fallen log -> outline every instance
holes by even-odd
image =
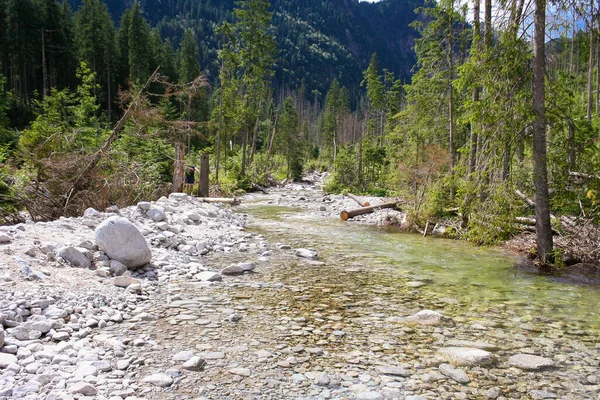
[[[399,204],[395,203],[389,203],[372,206],[365,207],[357,209],[351,210],[343,210],[340,214],[341,219],[345,221],[356,216],[371,213],[377,210],[382,209],[386,209],[397,208]]]
[[[554,214],[550,214],[551,220],[558,220],[561,226],[564,230],[568,232],[572,232],[576,227],[576,223],[573,219],[566,216],[561,216],[558,219]],[[515,190],[516,194],[531,207],[535,208],[535,202],[522,193],[520,190]],[[531,218],[529,224],[535,225],[535,218]],[[517,218],[517,222],[524,223],[524,221],[519,221]]]
[[[596,175],[584,173],[572,171],[569,171],[569,175],[572,176],[580,178],[595,179],[600,179],[600,175]]]
[[[515,193],[530,206],[535,208],[535,202],[529,198],[519,190],[515,190]]]
[[[222,203],[234,205],[237,205],[241,204],[241,200],[236,198],[221,198],[205,197],[196,198],[200,201],[207,203]]]
[[[517,217],[519,216],[515,217],[515,221],[520,224],[527,225],[535,225],[536,223],[536,222],[535,218],[525,217]]]
[[[355,201],[362,207],[366,207],[370,206],[370,203],[368,202],[362,202],[358,197],[354,195],[349,193],[347,196]]]

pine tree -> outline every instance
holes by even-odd
[[[152,73],[153,55],[150,26],[143,17],[138,3],[136,2],[130,12],[130,19],[128,31],[128,52],[129,72],[130,76],[134,83],[139,84],[144,83]]]
[[[118,59],[116,39],[116,32],[105,3],[100,0],[85,0],[76,16],[76,36],[79,58],[87,64],[98,78],[101,91],[97,93],[97,97],[104,105],[110,115],[115,91],[116,64]]]
[[[179,79],[180,83],[185,83],[193,81],[200,73],[200,65],[198,60],[199,56],[198,51],[198,46],[192,31],[188,29],[185,33],[181,43],[180,43],[178,55],[179,73]]]
[[[245,176],[246,162],[251,163],[256,147],[260,114],[270,95],[270,80],[274,73],[273,68],[275,61],[275,50],[276,42],[270,31],[272,14],[269,10],[270,4],[268,0],[239,0],[234,13],[237,19],[234,29],[238,37],[236,52],[238,53],[238,67],[242,76],[241,81],[244,93],[244,106],[242,110],[242,127],[243,131],[242,166],[241,175]],[[248,136],[251,131],[253,132],[250,157],[247,157],[246,150],[248,143]]]

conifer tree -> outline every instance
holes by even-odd
[[[178,54],[179,66],[179,79],[180,83],[185,83],[190,82],[197,78],[200,73],[200,65],[198,60],[199,56],[198,51],[198,46],[192,31],[189,28],[185,33],[181,43]]]
[[[128,52],[129,72],[130,76],[134,83],[140,84],[146,81],[152,72],[153,54],[150,26],[142,15],[139,4],[136,2],[131,10],[128,32]]]
[[[111,114],[113,100],[115,93],[116,64],[118,60],[118,49],[116,41],[116,32],[105,3],[100,0],[85,0],[76,15],[76,38],[79,56],[80,60],[85,62],[97,77],[100,90],[96,95],[99,100]]]

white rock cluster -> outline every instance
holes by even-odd
[[[223,275],[238,275],[253,272],[255,263],[248,261],[213,270],[205,266],[202,256],[214,252],[239,252],[242,256],[250,251],[257,255],[267,251],[266,243],[258,241],[257,235],[244,232],[245,219],[222,206],[202,203],[185,194],[175,193],[154,202],[141,202],[136,206],[120,209],[113,207],[106,213],[89,208],[80,218],[64,218],[51,222],[29,223],[0,228],[0,308],[0,399],[16,398],[33,399],[68,399],[90,396],[97,398],[134,399],[139,387],[128,379],[123,380],[124,372],[144,360],[128,359],[128,348],[143,345],[145,341],[124,342],[101,335],[99,330],[126,321],[133,323],[153,320],[158,317],[147,308],[147,301],[152,294],[161,290],[161,284],[172,279],[182,279],[210,285],[223,280]],[[201,371],[205,360],[195,357],[182,367],[190,371]],[[161,374],[158,386],[168,385],[169,380]]]

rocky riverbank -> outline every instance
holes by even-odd
[[[89,210],[84,217],[2,228],[0,235],[0,321],[4,328],[0,334],[0,398],[45,399],[293,399],[597,399],[600,393],[598,333],[564,321],[515,315],[507,304],[489,308],[426,295],[421,289],[427,283],[394,276],[386,266],[367,262],[351,254],[333,259],[320,249],[299,249],[274,236],[270,241],[253,230],[254,220],[238,209],[206,204],[183,194],[172,194],[169,198],[107,213]],[[337,216],[350,200],[335,196],[326,196],[314,186],[293,184],[264,195],[250,195],[245,202],[301,208],[326,218]],[[131,266],[98,238],[98,231],[117,215],[131,221],[150,247],[151,261],[140,268]],[[389,210],[366,217],[384,221],[392,217]],[[129,244],[125,247],[143,258],[145,249]]]

